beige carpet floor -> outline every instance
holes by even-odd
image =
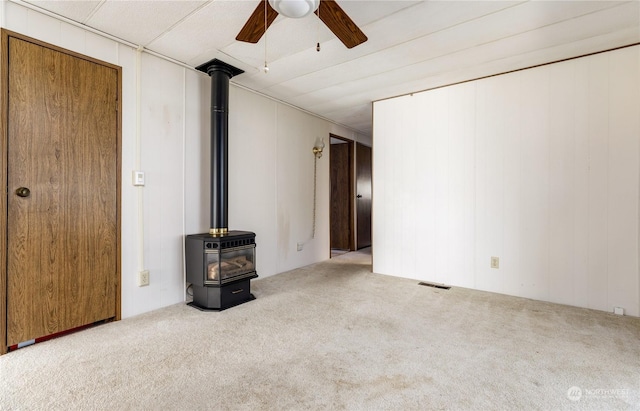
[[[640,409],[640,319],[459,288],[443,290],[417,285],[416,281],[370,273],[370,256],[365,253],[349,253],[321,263],[252,282],[256,300],[222,312],[205,312],[180,304],[27,347],[0,357],[0,410],[305,410],[328,409],[365,410],[556,410],[635,410]]]

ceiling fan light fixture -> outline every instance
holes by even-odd
[[[320,0],[268,0],[272,8],[275,9],[278,13],[291,18],[302,18],[314,12],[318,7],[320,3]]]

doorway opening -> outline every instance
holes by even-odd
[[[345,254],[351,251],[361,250],[371,247],[371,235],[372,217],[371,210],[372,188],[372,154],[371,147],[336,135],[330,134],[330,240],[331,258]]]
[[[330,133],[330,240],[331,258],[355,250],[354,207],[354,142],[345,138]]]

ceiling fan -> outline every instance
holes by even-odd
[[[304,17],[313,11],[347,48],[352,48],[366,41],[366,36],[334,0],[261,0],[257,7],[247,21],[237,36],[235,40],[252,43],[257,43],[271,24],[279,14],[295,18]]]

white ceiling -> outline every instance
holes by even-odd
[[[339,4],[368,37],[368,41],[352,49],[347,49],[314,15],[301,19],[289,19],[279,16],[258,44],[237,42],[235,37],[258,4],[258,0],[209,0],[205,1],[173,0],[152,1],[138,0],[28,0],[32,4],[195,67],[216,57],[246,71],[231,81],[370,135],[372,128],[372,101],[595,52],[640,42],[640,1],[466,1],[338,0]],[[265,58],[265,51],[270,71],[266,75],[262,70]],[[315,51],[317,39],[321,41],[321,52]]]

